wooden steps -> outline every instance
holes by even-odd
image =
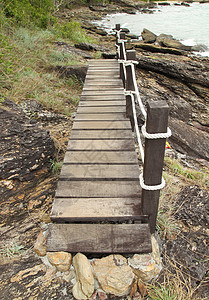
[[[147,224],[134,224],[134,227],[130,224],[64,224],[49,224],[49,231],[48,242],[47,247],[50,248],[50,251],[57,251],[58,248],[60,251],[79,252],[84,249],[88,253],[128,253],[133,252],[133,248],[135,253],[140,252],[146,253],[147,252],[151,252],[150,236],[148,235],[149,229]]]
[[[51,220],[56,223],[50,225],[47,246],[48,251],[60,251],[100,253],[142,253],[151,251],[150,231],[145,217],[141,211],[141,188],[139,182],[139,167],[130,122],[126,117],[126,105],[122,82],[119,78],[119,63],[114,60],[97,60],[90,63],[76,116],[74,122],[63,165],[61,172],[51,213]],[[111,224],[115,221],[119,224]]]

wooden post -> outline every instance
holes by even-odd
[[[131,97],[132,96],[128,95],[126,97],[126,115],[130,120],[132,128],[132,131],[134,131],[134,123],[133,110]],[[126,82],[125,86],[127,91],[133,91],[135,90],[133,80],[133,76],[131,68],[131,66],[126,66]],[[130,60],[136,60],[136,54],[135,50],[127,50],[126,54],[127,56],[127,61]]]
[[[120,63],[120,77],[122,80],[124,88],[125,86],[125,75],[123,65],[124,64]],[[118,43],[120,47],[120,55],[119,59],[124,60],[125,58],[125,54],[123,50],[122,43]],[[120,33],[120,38],[121,40],[125,40],[125,33]]]
[[[120,24],[116,24],[116,29],[115,27],[116,31],[116,45],[120,45],[118,43],[118,38],[117,31],[121,30],[120,29]],[[116,54],[116,59],[119,59],[119,56],[117,51]]]
[[[145,154],[143,174],[144,178],[144,183],[147,185],[157,185],[161,184],[162,175],[166,140],[165,138],[155,139],[149,139],[145,138]],[[167,132],[169,108],[165,101],[148,101],[147,106],[147,114],[146,131],[149,133],[165,133]],[[143,214],[148,215],[151,233],[155,232],[160,192],[160,190],[151,191],[142,189],[142,208]]]

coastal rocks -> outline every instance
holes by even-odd
[[[69,78],[70,77],[75,76],[79,81],[83,83],[85,80],[85,79],[87,72],[88,66],[82,65],[75,65],[73,66],[57,66],[55,67],[55,71],[59,73],[62,78],[65,77]]]
[[[152,247],[152,253],[150,254],[136,254],[131,258],[128,259],[128,263],[131,267],[134,273],[139,279],[143,281],[148,282],[157,277],[161,271],[162,267],[160,255],[159,246],[154,236],[151,237]]]
[[[70,253],[64,252],[48,252],[47,255],[48,259],[51,264],[51,265],[55,266],[58,271],[65,272],[69,270],[71,265],[72,257]]]
[[[174,48],[181,50],[187,51],[191,51],[192,49],[192,47],[190,46],[186,46],[184,45],[180,42],[175,39],[169,38],[163,38],[165,39],[161,40],[161,45],[165,47]]]
[[[89,43],[78,43],[80,44],[75,44],[75,47],[81,49],[81,50],[94,51],[109,51],[109,49],[103,46]]]
[[[88,260],[85,255],[79,253],[74,256],[73,261],[73,265],[75,269],[76,275],[76,282],[72,290],[73,294],[76,299],[89,299],[92,295],[94,291],[94,279],[90,264]]]
[[[193,286],[198,286],[200,281],[204,279],[207,286],[207,277],[205,277],[209,266],[208,255],[209,257],[208,242],[209,244],[208,230],[209,218],[208,220],[209,206],[209,197],[208,192],[196,185],[190,185],[182,188],[179,194],[176,195],[175,201],[176,205],[174,217],[184,224],[181,234],[174,241],[166,243],[166,251],[170,258],[174,259],[178,267],[182,268],[184,265],[184,272],[189,273]],[[205,296],[208,295],[208,288],[207,291],[205,289]]]
[[[72,55],[84,57],[82,58],[86,59],[93,59],[93,56],[91,55],[87,52],[77,49],[74,47],[64,42],[59,41],[55,41],[57,42],[53,42],[57,45],[58,50],[62,50],[60,51],[71,53]]]
[[[133,42],[129,45],[132,45],[138,52],[138,50],[147,51],[155,53],[161,53],[179,55],[183,55],[185,54],[184,51],[172,48],[169,48],[163,47],[153,44],[138,42]]]
[[[130,266],[128,266],[127,261],[123,256],[119,255],[110,255],[101,259],[97,259],[92,262],[92,265],[96,279],[98,280],[99,284],[103,290],[107,293],[113,294],[117,296],[122,296],[128,294],[134,279],[134,275],[132,271]]]
[[[172,133],[172,135],[170,139],[174,146],[176,150],[177,150],[182,153],[186,153],[185,152],[189,155],[202,158],[206,160],[209,160],[209,147],[208,149],[209,141],[209,137],[208,133],[201,130],[199,130],[189,125],[188,125],[182,121],[171,118],[169,121],[169,125],[171,129]]]
[[[46,242],[46,238],[43,233],[42,231],[41,231],[38,236],[33,249],[37,255],[41,256],[45,256],[47,251]]]
[[[157,36],[153,33],[147,29],[144,28],[141,34],[142,38],[145,43],[154,43],[156,40]]]
[[[25,116],[22,110],[12,101],[5,99],[1,102],[0,113],[0,126],[1,130],[0,137],[1,142],[0,155],[0,179],[17,179],[23,181],[32,179],[34,176],[34,171],[43,168],[44,165],[48,163],[49,159],[54,154],[54,144],[48,132],[44,130],[37,124],[33,124],[29,118]]]

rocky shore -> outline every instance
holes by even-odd
[[[47,225],[50,221],[49,216],[58,179],[57,175],[52,174],[51,168],[55,157],[55,141],[59,141],[63,158],[73,119],[62,115],[49,112],[35,102],[28,102],[21,106],[16,105],[13,101],[4,98],[0,103],[0,123],[1,127],[0,138],[1,143],[0,152],[0,165],[1,217],[0,234],[1,238],[0,273],[0,290],[2,299],[75,299],[71,291],[76,289],[75,270],[83,276],[78,258],[87,261],[79,254],[72,259],[71,254],[65,254],[61,255],[61,267],[66,263],[68,267],[63,269],[57,266],[56,259],[47,250],[44,245],[45,239],[42,233],[47,231]],[[178,159],[185,166],[195,171],[202,170],[208,174],[209,160],[209,59],[195,56],[189,51],[193,49],[181,49],[176,46],[155,45],[144,37],[143,42],[132,42],[133,36],[128,32],[127,49],[136,49],[138,64],[136,68],[138,85],[142,100],[146,106],[147,100],[164,100],[170,105],[170,116],[169,125],[172,131],[172,136],[169,141],[172,149],[167,151],[166,156]],[[190,178],[181,178],[176,168],[176,176],[171,175],[171,180],[163,195],[166,199],[170,197],[175,208],[174,219],[178,224],[178,229],[174,235],[168,233],[161,237],[160,249],[165,267],[158,279],[162,283],[168,271],[172,273],[174,278],[178,276],[191,276],[191,284],[194,291],[191,299],[207,299],[208,281],[207,273],[209,268],[208,257],[208,229],[208,182],[203,186],[198,180]],[[90,37],[94,37],[95,44],[70,45],[60,42],[54,44],[61,51],[73,53],[83,58],[86,64],[94,57],[95,53],[104,57],[115,57],[114,36],[109,35],[102,29],[91,24],[89,20],[95,20],[111,12],[122,12],[135,13],[136,9],[144,10],[148,10],[153,7],[154,3],[137,2],[137,8],[135,2],[120,0],[117,5],[96,6],[62,11],[62,17],[70,20],[74,18],[79,19]],[[91,299],[143,299],[146,293],[144,285],[130,273],[133,279],[127,289],[130,293],[126,296],[116,296],[112,290],[104,292],[99,289],[93,294]],[[70,76],[74,73],[81,82],[85,77],[86,67],[81,66],[66,67],[59,65],[54,70],[63,76]],[[99,257],[93,264],[94,272],[97,272],[103,259]],[[130,268],[126,258],[117,257],[123,267]],[[109,261],[114,270],[118,267],[111,255]],[[121,285],[121,290],[125,286],[124,282],[115,283]],[[90,287],[92,291],[93,280],[91,276]],[[38,245],[44,252],[40,253]],[[70,266],[73,260],[74,269]],[[169,166],[165,165],[166,171]],[[37,117],[33,119],[34,113]]]

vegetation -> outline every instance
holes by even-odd
[[[81,90],[82,86],[75,78],[65,79],[61,79],[54,70],[56,65],[64,65],[83,64],[82,58],[65,51],[58,50],[55,41],[63,41],[71,45],[73,42],[83,42],[90,41],[81,27],[80,23],[75,21],[67,22],[61,21],[56,17],[56,13],[61,6],[66,4],[63,0],[45,0],[41,1],[37,0],[5,0],[7,1],[0,0],[0,91],[2,99],[6,97],[13,100],[18,103],[30,100],[34,100],[40,103],[47,109],[64,114],[69,115],[78,102],[78,96]]]

